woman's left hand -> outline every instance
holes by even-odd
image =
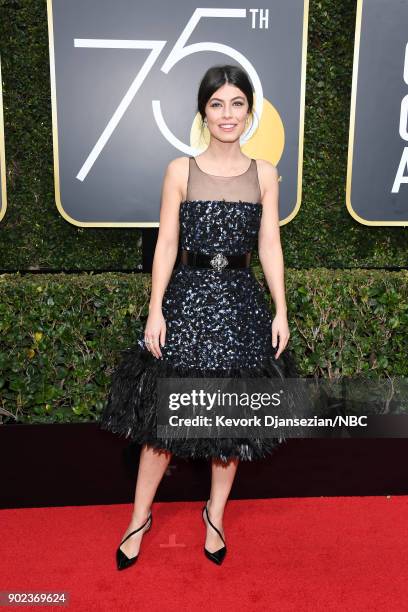
[[[285,314],[277,314],[272,322],[272,344],[275,348],[279,337],[279,346],[277,351],[275,355],[275,359],[279,358],[279,357],[285,348],[288,342],[290,335],[287,317]]]

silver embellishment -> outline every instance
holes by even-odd
[[[227,264],[228,266],[228,260],[223,253],[218,253],[212,258],[210,262],[213,268],[217,269],[217,271],[221,271]]]

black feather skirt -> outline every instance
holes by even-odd
[[[278,438],[184,438],[186,439],[156,437],[157,417],[157,379],[161,377],[178,378],[182,377],[201,378],[255,378],[259,377],[290,378],[299,377],[295,361],[289,349],[284,350],[278,359],[270,355],[255,366],[249,367],[215,368],[206,368],[175,366],[168,361],[156,358],[146,349],[137,344],[122,351],[120,363],[113,373],[107,403],[100,419],[101,428],[118,434],[134,442],[170,452],[179,457],[186,459],[194,458],[213,459],[226,462],[232,458],[251,461],[262,458],[273,453],[278,446],[286,440],[281,434]]]

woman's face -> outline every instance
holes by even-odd
[[[227,83],[215,91],[208,101],[205,108],[208,128],[211,134],[221,141],[234,141],[238,139],[248,126],[247,123],[249,105],[246,96],[240,89],[233,85]]]

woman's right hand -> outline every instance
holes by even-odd
[[[156,358],[161,358],[162,354],[160,349],[160,345],[163,346],[165,342],[166,332],[166,323],[161,309],[157,311],[151,311],[148,316],[144,333],[144,339],[146,347]]]

